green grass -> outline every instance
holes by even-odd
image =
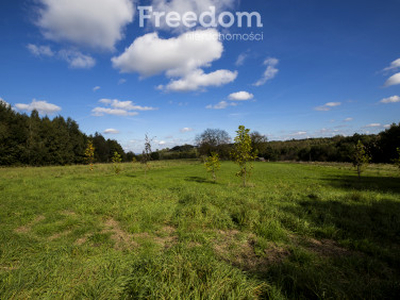
[[[0,299],[232,299],[303,299],[331,298],[348,299],[372,299],[395,298],[400,292],[400,172],[392,166],[373,165],[363,174],[361,182],[348,164],[331,164],[256,163],[249,187],[242,188],[240,179],[235,177],[237,166],[228,162],[222,164],[217,183],[213,182],[203,165],[195,161],[172,161],[168,162],[154,162],[146,177],[141,165],[123,164],[121,174],[115,176],[111,165],[97,165],[93,173],[85,166],[34,168],[0,168]]]

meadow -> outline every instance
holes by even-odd
[[[97,165],[92,173],[87,166],[28,168],[0,168],[0,299],[333,299],[395,299],[400,293],[400,171],[391,165],[372,165],[363,174],[360,181],[350,165],[336,164],[255,163],[250,185],[245,188],[241,186],[241,179],[234,177],[238,167],[230,162],[224,162],[215,184],[200,161],[180,161],[152,162],[146,177],[141,164],[123,164],[120,175],[113,174],[112,165]]]

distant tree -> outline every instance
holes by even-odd
[[[89,141],[87,145],[87,147],[85,151],[85,158],[89,166],[90,171],[93,171],[94,167],[95,149],[92,141]]]
[[[149,163],[151,160],[152,159],[151,154],[152,153],[151,146],[152,139],[149,138],[147,134],[145,136],[145,147],[142,153],[141,162],[141,163],[145,165],[145,177],[147,174],[147,172],[149,169],[150,168]]]
[[[114,155],[112,158],[113,166],[115,174],[118,175],[120,173],[121,169],[121,165],[122,159],[120,154],[116,151],[115,150]]]
[[[221,165],[221,164],[219,160],[219,157],[217,153],[212,153],[212,155],[207,158],[205,162],[205,166],[208,172],[210,172],[214,181],[215,183],[217,179],[217,178],[216,174],[219,169],[220,171]]]
[[[220,157],[228,158],[229,154],[229,143],[232,141],[229,135],[226,131],[218,129],[207,129],[201,134],[195,137],[195,141],[201,155],[209,156],[213,153],[218,153]]]
[[[367,167],[371,159],[369,155],[367,153],[365,147],[362,142],[359,139],[358,142],[356,146],[355,147],[353,159],[353,165],[356,169],[357,174],[359,179],[361,178],[361,174]]]
[[[248,178],[250,177],[253,166],[252,162],[253,162],[257,155],[252,146],[251,142],[250,129],[246,129],[242,124],[237,131],[237,135],[234,140],[235,141],[233,149],[231,155],[234,162],[239,165],[240,169],[235,176],[241,177],[243,181],[243,186],[245,187],[247,183]]]
[[[267,144],[268,140],[266,136],[259,133],[260,132],[255,131],[251,133],[250,132],[251,142],[252,147],[256,152],[257,150],[257,154],[263,155],[266,152],[267,148]]]

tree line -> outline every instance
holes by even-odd
[[[111,163],[116,151],[123,161],[142,160],[142,155],[137,156],[131,152],[125,153],[122,147],[116,140],[106,139],[99,133],[88,136],[80,131],[79,126],[76,121],[58,116],[51,120],[47,117],[40,117],[38,112],[34,110],[30,115],[22,114],[13,110],[10,105],[0,102],[0,165],[6,166],[17,165],[29,165],[34,166],[79,164],[88,163],[84,156],[90,140],[94,148],[94,163]],[[310,161],[333,162],[352,162],[357,142],[361,141],[373,163],[392,163],[399,158],[400,138],[400,123],[392,124],[390,128],[375,135],[365,135],[355,134],[349,137],[337,136],[330,138],[319,138],[284,141],[268,141],[266,136],[256,132],[250,132],[252,148],[256,150],[258,158],[273,161]],[[230,136],[226,131],[219,129],[208,129],[195,138],[195,145],[189,145],[177,146],[171,149],[152,151],[149,155],[151,160],[177,159],[207,157],[215,153],[223,160],[231,159],[232,150],[234,145]]]
[[[30,115],[18,113],[12,109],[10,105],[0,102],[0,165],[4,166],[21,165],[39,166],[54,165],[62,165],[81,164],[85,163],[85,152],[89,140],[91,140],[95,149],[95,162],[111,162],[114,153],[117,152],[122,156],[124,160],[132,159],[132,153],[125,153],[120,144],[116,140],[105,139],[102,135],[97,133],[93,136],[88,136],[80,131],[78,123],[70,118],[65,119],[60,115],[51,120],[46,116],[41,118],[37,111],[33,110]]]

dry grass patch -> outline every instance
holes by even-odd
[[[45,220],[45,217],[42,215],[38,216],[34,219],[34,220],[29,223],[14,230],[17,233],[24,234],[29,233],[32,229],[32,228],[35,224],[39,223],[44,220]]]
[[[112,233],[111,238],[115,243],[115,244],[114,248],[118,250],[125,250],[130,248],[134,248],[138,247],[138,245],[133,239],[133,235],[132,235],[121,229],[121,228],[118,222],[111,218],[104,223],[107,228],[102,231],[101,233]]]

